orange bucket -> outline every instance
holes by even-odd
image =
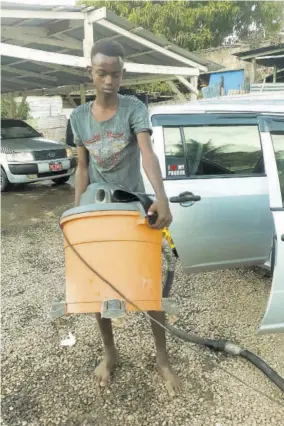
[[[152,229],[137,207],[137,203],[108,203],[106,204],[94,204],[69,210],[62,217],[60,223],[65,235],[69,242],[89,265],[112,284],[129,299],[135,303],[141,311],[154,310],[159,311],[162,307],[162,282],[161,269],[162,231]],[[120,296],[90,270],[76,255],[65,240],[66,278],[66,313],[90,313],[101,312],[103,302],[113,299],[122,300]],[[125,305],[126,311],[136,311],[134,307],[126,302]]]

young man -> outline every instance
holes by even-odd
[[[124,54],[122,46],[114,41],[103,40],[95,43],[92,48],[91,55],[91,66],[89,72],[96,90],[96,100],[80,106],[73,111],[70,117],[75,142],[78,152],[78,165],[76,173],[75,204],[79,205],[81,196],[85,191],[89,183],[102,182],[118,184],[133,192],[145,192],[143,181],[140,169],[140,152],[141,154],[143,167],[155,191],[156,199],[149,211],[150,215],[155,213],[159,216],[152,228],[161,229],[170,225],[172,218],[163,184],[161,172],[158,160],[153,150],[150,135],[151,131],[147,109],[141,101],[134,97],[122,96],[117,93],[121,84],[124,68]],[[105,349],[105,357],[95,371],[96,376],[101,385],[105,385],[118,360],[114,342],[111,320],[103,319],[98,313],[96,316]],[[171,396],[178,392],[179,385],[179,379],[174,373],[169,362],[166,349],[165,331],[152,320],[151,324],[157,353],[157,366]],[[150,311],[150,316],[164,325],[165,319],[164,312]]]

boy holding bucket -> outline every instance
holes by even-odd
[[[78,165],[76,173],[75,198],[75,205],[79,205],[81,196],[86,190],[89,183],[107,182],[121,185],[131,192],[145,192],[143,181],[140,169],[140,153],[142,157],[143,167],[155,191],[156,199],[149,210],[148,215],[156,213],[158,217],[152,228],[161,229],[170,225],[172,218],[164,188],[159,162],[153,150],[150,138],[151,130],[146,106],[138,98],[127,96],[122,96],[117,93],[119,89],[123,75],[124,67],[124,54],[122,46],[117,42],[110,40],[103,40],[95,43],[92,48],[91,55],[91,65],[88,69],[96,90],[96,100],[80,106],[73,111],[70,117],[74,138],[78,153]],[[117,362],[117,354],[114,342],[111,320],[101,318],[99,312],[96,316],[105,349],[105,357],[96,369],[95,373],[98,380],[102,385],[106,384]],[[165,330],[153,321],[151,323],[157,354],[157,366],[171,396],[176,394],[179,388],[179,379],[173,371],[168,358],[166,348]],[[165,316],[163,312],[152,311],[149,315],[161,323],[165,324]]]

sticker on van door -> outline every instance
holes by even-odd
[[[185,160],[176,158],[171,158],[167,157],[166,160],[166,166],[167,178],[176,178],[185,177],[186,173],[185,170],[185,166],[184,161]]]

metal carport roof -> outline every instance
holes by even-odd
[[[89,62],[89,55],[93,40],[109,37],[117,40],[123,45],[126,55],[126,76],[123,85],[131,85],[146,82],[178,79],[190,89],[196,92],[197,78],[200,72],[221,69],[220,65],[205,60],[193,54],[142,28],[138,28],[104,8],[99,9],[80,7],[51,7],[6,3],[1,2],[2,27],[1,59],[2,67],[1,87],[2,93],[12,92],[18,95],[23,94],[40,94],[69,93],[78,89],[80,85],[86,88],[92,87],[85,68]],[[184,78],[190,76],[191,84]]]
[[[273,45],[268,46],[241,52],[234,53],[234,55],[238,57],[242,60],[250,62],[255,59],[257,64],[267,67],[277,67],[277,69],[284,69],[284,43],[281,44]]]
[[[284,43],[279,43],[281,44],[276,44],[267,46],[263,46],[259,48],[241,52],[233,53],[240,59],[252,63],[251,83],[256,81],[256,66],[259,65],[267,67],[273,67],[274,69],[273,74],[271,80],[275,83],[281,79],[281,73],[284,69]]]

